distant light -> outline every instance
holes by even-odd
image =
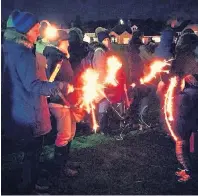
[[[156,41],[154,42],[159,43],[161,40],[160,36],[156,36],[152,37],[153,41]]]
[[[123,25],[124,24],[124,20],[122,19],[120,19],[120,24]]]
[[[89,36],[85,34],[83,40],[84,41],[90,43],[91,42],[91,38]]]

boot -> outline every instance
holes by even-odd
[[[55,164],[57,169],[60,173],[62,175],[69,177],[74,177],[78,175],[78,171],[76,170],[74,170],[68,167],[67,164],[68,159],[69,155],[69,151],[71,143],[68,143],[68,145],[61,147],[56,147],[55,150]]]
[[[80,164],[81,163],[77,162],[70,161],[70,157],[68,156],[67,166],[70,168],[75,170],[76,169],[80,168]],[[70,156],[71,142],[72,142],[71,140],[68,144],[68,153]]]
[[[99,131],[104,134],[107,134],[108,126],[108,116],[107,112],[103,112],[105,113],[100,113],[99,116],[99,127],[100,125],[99,130]]]

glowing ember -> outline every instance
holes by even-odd
[[[174,120],[173,115],[173,101],[174,91],[177,86],[178,82],[176,76],[170,79],[170,83],[168,89],[167,88],[167,93],[165,95],[164,110],[166,123],[171,134],[175,141],[177,141],[177,136],[175,135],[171,125],[171,121],[173,121]]]
[[[136,86],[135,82],[134,84],[133,82],[130,86],[133,88]]]
[[[92,119],[93,125],[93,129],[95,133],[96,133],[96,132],[99,127],[98,123],[97,123],[95,114],[94,110],[95,108],[93,104],[92,103],[91,108]]]
[[[68,84],[68,88],[67,92],[68,94],[74,92],[74,86],[72,84]]]
[[[166,67],[171,65],[168,63],[170,60],[168,61],[154,61],[150,66],[150,70],[149,74],[144,77],[140,79],[140,83],[143,84],[150,82],[152,79],[156,77],[156,75],[163,72],[164,73],[169,73],[169,70],[164,70],[165,66]]]
[[[96,131],[99,126],[98,125],[96,121],[95,112],[94,113],[95,108],[94,101],[96,101],[99,96],[100,98],[102,93],[103,95],[103,91],[104,87],[98,83],[99,75],[96,71],[90,68],[83,73],[82,77],[84,84],[82,88],[83,92],[83,102],[81,105],[81,107],[84,107],[87,112],[90,113],[91,113],[92,117],[93,125],[93,129]]]
[[[113,86],[117,86],[118,84],[117,80],[116,79],[116,75],[118,71],[122,66],[121,62],[114,56],[112,56],[108,58],[107,61],[107,75],[104,83],[107,84],[112,84]]]

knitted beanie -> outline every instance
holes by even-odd
[[[95,31],[97,38],[98,36],[98,40],[101,44],[103,40],[107,38],[111,39],[110,38],[108,30],[101,27],[98,27]]]
[[[20,32],[21,33],[26,34],[32,27],[38,23],[38,19],[32,14],[27,12],[23,12],[16,10],[12,12],[8,19],[7,23],[7,27],[12,27],[16,29],[16,31]]]

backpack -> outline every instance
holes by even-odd
[[[106,52],[109,50],[102,44],[97,42],[91,42],[93,43],[89,44],[88,49],[88,51],[87,56],[80,62],[82,63],[84,68],[85,68],[89,67],[94,68],[93,65],[93,60],[95,52],[99,49],[101,49]]]

